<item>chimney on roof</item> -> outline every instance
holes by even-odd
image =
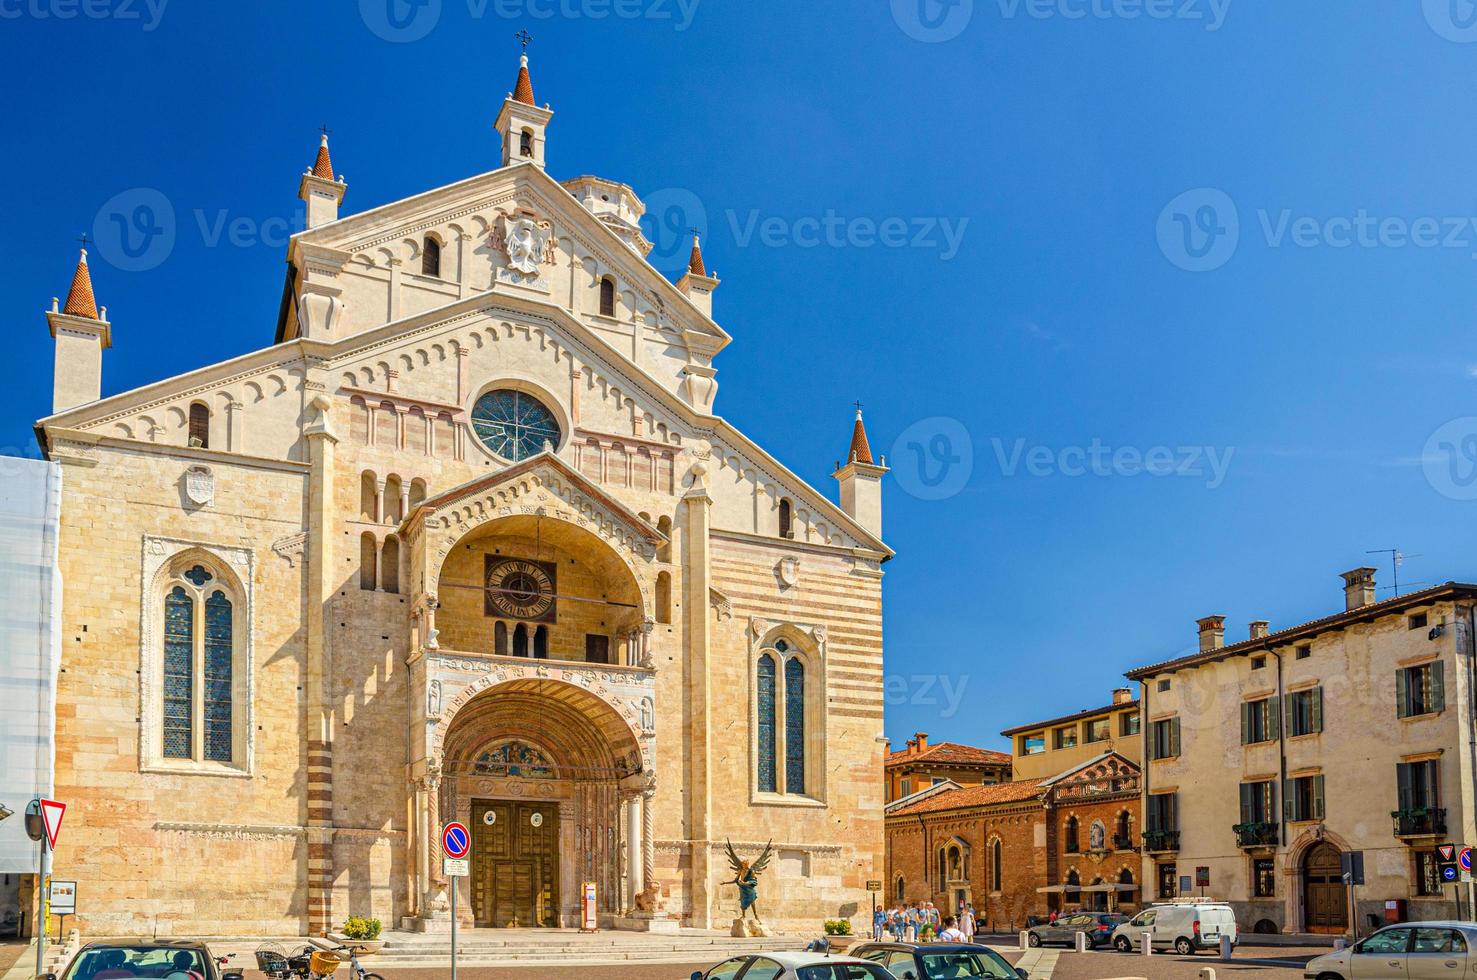
[[[1114,689],[1112,693],[1112,705],[1119,705],[1129,703],[1133,698],[1133,693],[1131,688],[1127,687],[1120,687]]]
[[[920,752],[927,750],[928,746],[928,733],[920,732],[915,733],[915,734],[915,740],[917,747]]]
[[[1207,652],[1219,649],[1224,646],[1224,627],[1225,617],[1221,615],[1213,615],[1197,620],[1199,635],[1199,652]]]
[[[1341,574],[1345,584],[1344,588],[1346,603],[1346,610],[1353,610],[1376,602],[1375,568],[1365,566]]]
[[[1269,621],[1258,620],[1249,622],[1249,635],[1251,639],[1261,639],[1266,637],[1269,632]]]

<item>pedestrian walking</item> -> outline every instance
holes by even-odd
[[[884,926],[886,922],[886,912],[880,907],[874,909],[873,922],[873,939],[878,942],[882,941]]]
[[[972,906],[966,902],[960,916],[960,930],[965,937],[964,942],[973,943],[977,925]]]
[[[949,916],[943,919],[943,929],[939,936],[940,941],[951,943],[959,943],[967,941],[964,933],[957,928],[955,917]]]

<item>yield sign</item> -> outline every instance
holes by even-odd
[[[40,808],[46,834],[50,846],[54,851],[60,827],[66,808],[65,803],[47,799],[40,799]]]
[[[1453,862],[1455,859],[1456,846],[1453,844],[1440,844],[1438,848],[1439,859],[1443,862]]]

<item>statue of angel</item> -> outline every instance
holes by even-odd
[[[757,891],[758,877],[764,870],[772,857],[772,840],[767,844],[758,858],[751,863],[740,859],[734,850],[731,841],[725,840],[727,857],[735,878],[723,884],[735,884],[739,890],[741,911],[740,920],[744,917],[745,912],[752,910],[755,923],[762,922],[757,909]]]

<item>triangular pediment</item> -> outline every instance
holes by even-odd
[[[1044,785],[1051,786],[1061,795],[1094,795],[1138,790],[1141,771],[1140,765],[1113,750],[1109,750],[1044,781]]]

